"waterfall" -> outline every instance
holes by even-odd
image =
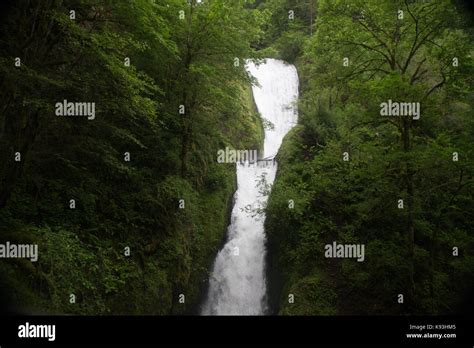
[[[264,214],[253,214],[244,207],[260,208],[265,206],[268,196],[262,193],[263,186],[258,184],[264,178],[267,185],[273,184],[277,169],[276,162],[261,161],[257,164],[245,163],[237,163],[237,190],[234,196],[234,205],[227,233],[229,238],[216,257],[209,282],[209,289],[201,310],[203,315],[263,315],[267,312],[265,266],[265,252]],[[266,127],[262,159],[273,159],[277,153],[284,137],[297,121],[298,75],[295,67],[279,60],[267,59],[265,63],[258,65],[248,61],[247,71],[258,80],[258,85],[252,88],[258,110],[264,121],[270,125]]]

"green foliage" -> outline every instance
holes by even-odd
[[[38,313],[109,314],[180,314],[193,312],[226,228],[235,182],[235,167],[216,163],[217,150],[228,147],[256,149],[262,145],[264,127],[272,126],[258,119],[244,59],[270,56],[296,63],[300,74],[300,123],[286,138],[278,156],[280,169],[268,203],[266,226],[270,250],[272,285],[270,289],[282,314],[448,314],[460,312],[473,285],[472,187],[474,170],[472,141],[474,130],[472,88],[472,25],[449,0],[430,2],[387,1],[301,0],[132,1],[20,1],[4,8],[0,24],[0,241],[37,242],[41,259],[35,264],[23,259],[0,262],[0,271],[11,290],[11,302],[21,304],[21,310]],[[323,258],[324,244],[333,242],[366,244],[365,262]],[[96,119],[55,117],[55,104],[63,100],[96,102]],[[421,119],[379,116],[380,103],[389,99],[421,103]],[[399,293],[405,294],[406,304],[402,308],[395,300]],[[71,292],[78,296],[75,306],[68,303]],[[186,294],[186,305],[177,302],[180,293]],[[13,161],[17,150],[22,153],[22,162]],[[295,304],[288,304],[288,293],[295,294]],[[405,209],[397,209],[398,199],[404,199]],[[459,247],[459,257],[452,257],[452,247]],[[131,257],[124,256],[124,247],[131,247]],[[347,163],[341,159],[345,151],[351,156]],[[69,17],[71,7],[76,11],[76,20]],[[399,8],[405,12],[403,20],[397,18]],[[454,151],[459,153],[459,162],[452,161]],[[76,209],[68,207],[71,199],[76,200]],[[131,154],[130,162],[124,161],[125,151]],[[16,57],[21,58],[21,66],[14,66]],[[459,66],[453,66],[453,56],[459,59]],[[186,209],[178,208],[183,199]]]
[[[14,263],[2,263],[2,272],[12,289],[23,294],[12,302],[21,304],[26,311],[83,314],[172,314],[193,312],[208,274],[208,270],[225,233],[232,196],[235,189],[235,167],[217,163],[217,150],[229,146],[237,148],[259,148],[263,140],[263,130],[251,94],[251,82],[245,70],[245,59],[255,57],[252,47],[261,34],[262,17],[243,1],[221,0],[201,3],[179,0],[157,1],[74,1],[19,2],[6,7],[0,26],[0,102],[0,159],[3,164],[0,169],[0,240],[12,240],[27,236],[38,240],[41,260],[36,264],[25,262],[22,268]],[[85,117],[56,117],[55,104],[64,100],[96,103],[96,119],[88,121]],[[68,303],[70,293],[76,293],[78,301],[74,306]],[[186,293],[186,305],[177,303],[179,293]],[[22,152],[22,162],[14,162],[15,151]],[[123,256],[127,245],[131,250],[131,257]],[[21,58],[21,67],[14,66],[16,56]],[[69,207],[71,198],[76,202],[75,210]],[[76,18],[70,20],[70,9],[74,9]],[[185,209],[178,208],[181,198],[185,203]],[[180,105],[185,106],[185,115],[179,113]],[[130,161],[125,161],[125,152],[130,153]]]
[[[269,0],[260,3],[257,8],[259,15],[264,19],[264,35],[260,36],[259,47],[262,51],[261,54],[267,57],[282,59],[290,63],[294,63],[297,58],[301,55],[303,46],[308,36],[314,29],[314,19],[316,12],[316,0]]]
[[[305,38],[304,34],[297,31],[288,31],[283,34],[275,43],[276,48],[280,53],[280,58],[290,63],[294,63],[297,57],[300,55],[303,43]]]
[[[279,314],[450,314],[464,312],[470,291],[474,288],[472,267],[473,235],[469,236],[474,208],[472,190],[474,172],[472,112],[472,48],[470,36],[472,26],[448,0],[434,3],[394,1],[328,1],[318,1],[315,33],[303,41],[303,51],[296,60],[302,89],[299,102],[300,125],[286,137],[279,154],[279,170],[267,207],[266,231],[268,235],[273,289],[271,296],[277,298]],[[380,117],[380,104],[388,100],[421,103],[421,120],[404,117]],[[328,259],[324,257],[324,246],[333,242],[365,245],[365,261],[359,263],[353,259]],[[452,66],[452,57],[462,57],[464,68]],[[453,152],[463,153],[463,160],[453,161]],[[288,293],[296,294],[295,304],[288,304]],[[404,294],[405,305],[397,304],[397,294]],[[404,10],[404,20],[397,20],[398,8]],[[453,246],[464,251],[453,257]],[[404,208],[399,210],[397,202],[403,198]],[[343,66],[343,57],[349,58],[349,66]],[[349,153],[349,161],[343,161],[343,152]],[[294,209],[289,209],[289,199],[294,201]]]

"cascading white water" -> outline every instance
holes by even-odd
[[[202,308],[202,315],[262,315],[267,311],[266,296],[264,216],[254,216],[243,209],[248,206],[261,207],[265,205],[267,198],[261,191],[262,187],[257,184],[264,175],[267,184],[272,185],[277,169],[276,162],[271,164],[261,161],[258,165],[246,163],[236,165],[237,171],[237,182],[238,188],[235,194],[230,226],[228,228],[228,241],[218,254],[214,263],[207,296]],[[269,121],[273,126],[265,128],[264,151],[262,158],[271,159],[276,155],[284,137],[297,121],[296,101],[298,97],[298,76],[295,67],[279,60],[267,59],[265,63],[258,66],[251,62],[247,63],[247,71],[257,79],[260,86],[253,86],[253,93],[256,104],[262,118]]]

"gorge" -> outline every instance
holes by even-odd
[[[260,161],[255,164],[247,162],[236,164],[238,188],[234,196],[234,205],[226,243],[219,252],[214,263],[207,296],[202,308],[202,315],[261,315],[267,312],[266,294],[264,213],[249,214],[247,207],[252,206],[258,212],[265,207],[268,196],[267,188],[273,184],[277,169],[277,162]],[[295,67],[280,60],[267,59],[265,63],[258,65],[249,61],[246,69],[257,81],[258,85],[253,86],[254,99],[262,119],[268,120],[274,126],[265,130],[263,158],[270,159],[275,157],[284,137],[297,121],[298,76]]]

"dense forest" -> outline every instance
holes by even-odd
[[[474,180],[473,57],[473,25],[463,1],[450,0],[254,0],[99,0],[11,0],[0,3],[0,242],[35,243],[40,247],[38,262],[17,258],[0,260],[0,284],[15,310],[31,313],[104,314],[195,314],[209,277],[209,269],[225,237],[236,186],[235,164],[216,163],[216,154],[221,148],[260,149],[263,141],[265,122],[259,118],[250,87],[256,83],[245,70],[246,59],[277,58],[296,65],[300,78],[299,123],[285,139],[278,155],[278,174],[265,211],[268,257],[269,293],[273,314],[292,315],[386,314],[450,314],[468,311],[474,288]],[[324,258],[324,245],[332,242],[365,244],[366,260]],[[420,118],[380,116],[380,104],[389,100],[420,103]],[[96,110],[90,117],[59,117],[56,103],[93,102]]]
[[[266,232],[269,238],[270,265],[274,307],[278,314],[323,315],[372,314],[449,314],[472,312],[474,287],[474,206],[473,193],[474,157],[473,80],[473,26],[461,1],[318,1],[314,11],[307,5],[293,25],[273,29],[277,36],[275,47],[287,47],[280,52],[283,58],[297,63],[301,81],[301,92],[299,104],[300,123],[286,139],[279,154],[279,171],[267,209]],[[365,245],[365,261],[357,262],[353,259],[325,259],[324,246],[334,241],[341,243],[360,243]],[[420,103],[421,111],[418,117],[381,117],[380,104],[388,100]],[[284,12],[303,2],[282,1]],[[313,11],[316,17],[311,31],[307,14]],[[294,298],[294,304],[289,301],[290,293]]]
[[[253,57],[252,43],[258,41],[261,34],[259,14],[243,7],[245,1],[217,1],[201,6],[195,1],[138,1],[45,0],[2,2],[1,39],[1,119],[0,224],[2,241],[39,244],[40,256],[37,263],[22,259],[1,260],[2,277],[12,290],[10,301],[34,312],[96,314],[158,314],[185,313],[196,303],[209,266],[223,238],[235,183],[235,171],[232,165],[217,165],[216,150],[227,147],[257,148],[262,140],[262,128],[254,106],[244,60]],[[95,119],[55,116],[55,104],[64,100],[96,103]],[[179,303],[179,294],[187,294],[185,303]]]

